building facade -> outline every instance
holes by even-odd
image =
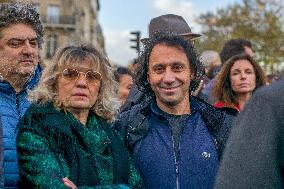
[[[101,51],[105,52],[104,43],[104,39],[100,25],[98,21],[98,13],[100,8],[99,4],[99,0],[17,0],[20,2],[30,3],[34,5],[39,13],[44,27],[44,42],[41,54],[41,58],[42,58],[45,64],[48,63],[54,54],[57,48],[70,44],[86,43],[90,43],[98,47]],[[0,0],[0,2],[7,2],[7,0]]]

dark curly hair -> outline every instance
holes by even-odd
[[[245,39],[239,38],[237,39],[233,39],[229,40],[225,43],[221,52],[220,51],[220,56],[222,64],[223,64],[233,56],[236,55],[241,54],[245,52],[245,47],[253,48],[252,47],[252,45],[250,41]]]
[[[29,4],[25,4],[16,2],[11,2],[13,3],[4,3],[0,4],[0,38],[1,36],[1,31],[2,29],[11,25],[21,23],[31,25],[37,35],[37,41],[40,49],[43,42],[43,27],[41,23],[39,15],[36,10],[33,6]]]
[[[129,76],[133,77],[133,75],[131,71],[126,67],[120,66],[118,66],[114,72],[114,78],[118,83],[120,80],[121,76],[126,75],[131,75]]]
[[[158,44],[166,44],[164,45],[180,48],[184,51],[188,59],[191,72],[195,74],[195,78],[191,81],[190,88],[190,93],[196,90],[200,82],[203,78],[204,74],[204,68],[194,47],[192,43],[186,40],[180,36],[174,35],[173,33],[157,32],[144,44],[144,48],[139,57],[138,62],[138,66],[136,72],[134,81],[138,87],[140,91],[144,91],[144,94],[153,96],[155,94],[152,90],[148,81],[148,70],[149,58],[153,48]]]

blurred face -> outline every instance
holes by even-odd
[[[252,49],[249,47],[245,46],[244,49],[246,54],[252,57],[253,57],[254,54]]]
[[[130,90],[133,84],[133,81],[132,76],[128,75],[129,74],[124,74],[123,76],[122,74],[119,80],[119,89],[118,94],[119,92],[119,98],[122,103],[123,104],[124,104],[128,96]]]
[[[4,78],[6,80],[10,81],[11,77],[19,79],[27,77],[28,79],[32,75],[38,62],[38,53],[39,49],[38,46],[36,33],[30,25],[22,24],[14,24],[1,30],[0,36],[0,73]]]
[[[230,76],[231,84],[233,91],[237,94],[252,93],[256,86],[256,77],[254,69],[251,63],[247,60],[237,60],[232,67],[230,71]]]
[[[177,107],[182,106],[189,103],[189,93],[190,81],[191,73],[188,60],[186,55],[183,50],[173,47],[167,46],[163,44],[157,44],[152,50],[149,58],[148,79],[152,89],[155,94],[157,103],[159,107]]]
[[[58,78],[57,88],[59,100],[62,102],[64,107],[68,110],[82,110],[90,109],[95,103],[97,99],[100,87],[101,81],[101,77],[100,73],[99,73],[94,70],[91,62],[86,60],[85,62],[73,63],[63,68],[61,73]]]

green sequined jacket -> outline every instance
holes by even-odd
[[[129,155],[119,137],[110,127],[105,121],[96,115],[90,114],[88,118],[87,125],[83,126],[72,114],[56,110],[51,102],[44,105],[32,105],[27,111],[25,115],[19,123],[18,127],[17,146],[20,176],[20,188],[66,188],[61,180],[62,178],[66,177],[74,183],[79,188],[128,188],[126,184],[132,188],[141,188],[141,182],[140,177],[132,165]]]

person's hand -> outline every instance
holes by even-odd
[[[63,182],[65,186],[67,186],[69,188],[73,189],[77,189],[76,185],[70,180],[66,177],[62,179]]]

